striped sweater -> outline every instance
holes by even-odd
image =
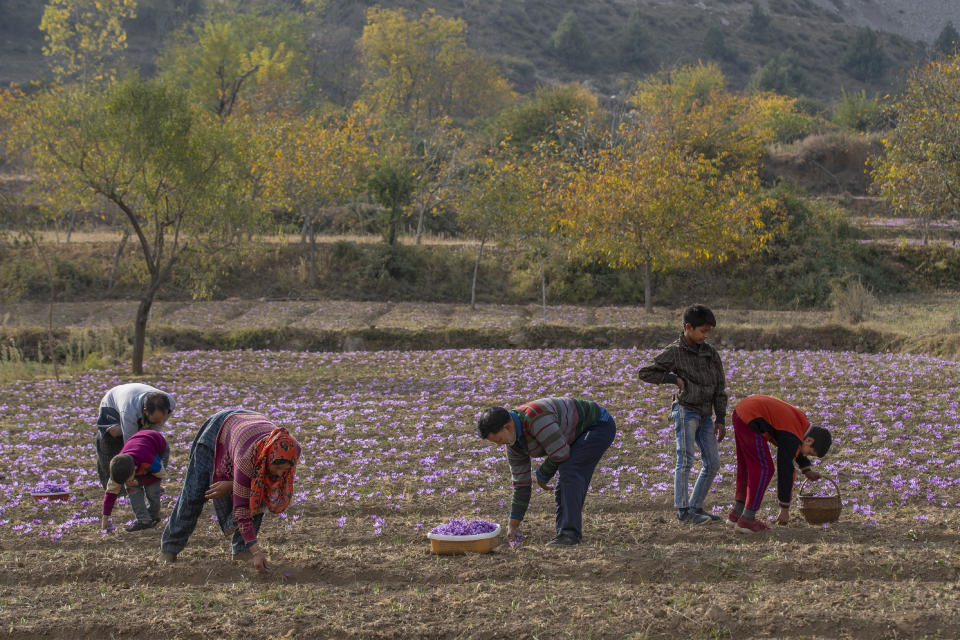
[[[253,475],[253,460],[256,442],[269,435],[276,425],[259,413],[241,412],[233,414],[226,418],[218,433],[215,450],[214,461],[213,482],[226,481],[233,481],[233,516],[245,543],[249,545],[257,540],[252,520],[254,514],[250,511],[251,479]]]
[[[507,457],[511,472],[514,491],[511,506],[510,518],[522,520],[528,507],[532,489],[532,470],[531,457],[547,457],[536,473],[538,480],[547,484],[556,473],[558,465],[570,457],[570,445],[589,427],[598,422],[605,410],[595,402],[571,398],[544,398],[524,404],[511,411],[517,431],[517,442],[507,447]]]

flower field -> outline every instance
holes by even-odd
[[[808,525],[794,507],[790,524],[764,536],[742,536],[719,524],[697,527],[678,524],[672,511],[673,433],[667,422],[671,389],[641,384],[635,374],[653,350],[576,350],[307,353],[253,351],[172,353],[148,360],[146,381],[174,394],[178,408],[163,430],[172,448],[171,476],[165,483],[164,516],[178,493],[191,440],[203,419],[221,408],[242,407],[263,412],[290,429],[304,447],[291,506],[282,517],[266,516],[259,538],[275,568],[265,576],[230,560],[229,544],[218,532],[210,507],[175,565],[157,563],[160,529],[104,534],[97,530],[102,496],[94,471],[93,426],[100,397],[109,387],[129,380],[121,368],[66,378],[0,386],[0,597],[0,634],[28,638],[124,637],[391,638],[482,638],[823,637],[864,638],[960,636],[960,364],[917,355],[724,350],[731,404],[751,393],[773,394],[806,410],[812,423],[832,429],[835,446],[817,468],[838,481],[844,506],[839,523]],[[584,545],[566,550],[543,546],[553,535],[553,497],[536,489],[523,528],[524,544],[474,556],[431,556],[425,534],[454,517],[505,523],[511,491],[503,452],[475,435],[475,416],[488,405],[510,406],[547,395],[571,395],[600,401],[618,422],[618,437],[596,470],[584,515]],[[732,432],[720,447],[723,465],[707,505],[724,514],[733,499],[734,459]],[[42,484],[64,486],[72,492],[68,501],[35,501],[30,492]],[[123,498],[113,512],[118,525],[133,514]],[[770,517],[777,501],[771,491],[761,516]]]

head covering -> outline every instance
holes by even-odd
[[[274,514],[283,512],[289,504],[292,496],[295,467],[301,452],[300,446],[284,427],[276,427],[266,436],[256,442],[253,458],[253,474],[251,481],[250,511],[254,514],[259,513],[264,506]],[[290,468],[277,478],[270,477],[269,464],[283,461],[291,463]]]

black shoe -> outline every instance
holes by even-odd
[[[159,521],[157,520],[152,520],[148,522],[137,521],[130,525],[124,528],[128,532],[133,532],[143,530],[150,529],[156,526]]]
[[[560,534],[546,544],[548,545],[563,546],[572,546],[580,544],[580,540],[575,536],[568,534]]]
[[[695,510],[696,514],[700,515],[704,515],[710,518],[711,521],[716,522],[722,519],[719,515],[714,514],[711,512],[706,512],[703,508],[699,508]]]

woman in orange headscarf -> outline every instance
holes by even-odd
[[[161,559],[172,562],[184,547],[196,524],[206,500],[213,500],[217,517],[224,535],[232,535],[233,559],[250,559],[258,571],[267,571],[270,566],[256,539],[264,511],[280,514],[288,507],[292,496],[295,470],[301,451],[300,446],[284,427],[279,427],[261,414],[242,410],[220,411],[204,423],[194,441],[182,492],[161,538]]]

